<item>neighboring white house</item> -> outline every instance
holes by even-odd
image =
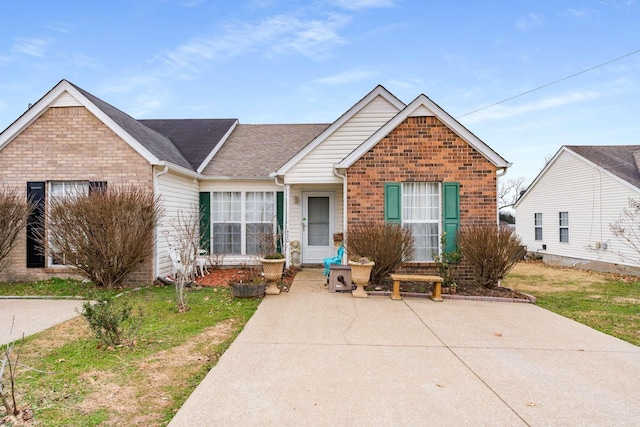
[[[542,256],[545,263],[557,265],[572,266],[593,270],[640,274],[640,254],[628,248],[611,232],[610,225],[619,219],[630,198],[640,199],[640,146],[563,146],[536,178],[515,205],[517,219],[516,230],[529,252]]]

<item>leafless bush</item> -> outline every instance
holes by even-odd
[[[196,207],[192,207],[192,209],[185,212],[181,210],[178,211],[176,216],[169,221],[170,227],[167,237],[170,247],[170,251],[174,251],[174,256],[178,259],[172,259],[176,277],[175,286],[178,311],[183,312],[188,311],[189,307],[186,301],[185,289],[187,285],[195,280],[196,271],[196,266],[199,254],[200,236],[199,227],[201,215]]]
[[[19,360],[19,352],[15,351],[15,342],[11,342],[5,345],[4,354],[0,363],[0,400],[5,409],[7,415],[15,417],[20,414],[20,410],[17,404],[15,383],[16,379],[16,370]],[[9,386],[9,390],[5,392],[5,377],[7,377],[7,381]],[[14,316],[10,331],[10,333],[13,329]],[[6,370],[7,375],[4,374]]]
[[[159,202],[152,192],[138,187],[129,186],[110,188],[84,195],[67,196],[50,199],[48,230],[37,237],[41,248],[48,247],[53,257],[60,260],[99,287],[115,287],[121,285],[127,276],[153,255],[154,241],[154,231],[161,214]]]
[[[458,242],[463,258],[471,267],[472,278],[477,284],[490,289],[498,284],[498,283],[525,254],[525,250],[520,239],[511,228],[504,227],[475,225],[463,227],[459,230]]]
[[[26,225],[29,215],[33,209],[34,205],[31,201],[26,200],[24,194],[6,187],[0,187],[0,272],[6,267],[9,257],[9,255],[17,240],[18,233],[23,230]]]
[[[629,198],[628,202],[628,206],[624,208],[618,220],[609,224],[610,231],[621,243],[632,251],[636,255],[640,255],[640,200]],[[635,256],[631,257],[618,250],[618,254],[622,260],[640,265],[640,259]]]
[[[388,224],[383,222],[369,221],[351,227],[347,232],[346,239],[349,258],[366,257],[375,262],[371,275],[371,283],[381,283],[383,279],[393,272],[401,265],[403,261],[412,259],[415,252],[414,239],[410,231],[397,224]]]

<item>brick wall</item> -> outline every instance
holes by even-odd
[[[107,181],[109,185],[137,185],[153,189],[152,166],[125,142],[108,128],[84,107],[59,107],[48,109],[45,113],[0,151],[0,184],[16,188],[26,194],[26,182],[31,181],[76,180],[99,181]],[[26,249],[25,232],[22,232],[17,246],[12,252],[8,268],[0,274],[0,281],[37,280],[53,277],[68,277],[73,275],[70,269],[50,268],[26,268]],[[140,270],[132,274],[128,281],[132,283],[150,283],[153,279],[153,261],[149,260]]]
[[[458,182],[460,186],[460,225],[485,224],[495,225],[497,220],[496,193],[496,167],[435,117],[409,117],[348,169],[348,224],[353,225],[369,220],[384,220],[384,182]],[[401,272],[437,274],[437,269],[434,263],[408,263],[402,266]],[[460,283],[468,279],[468,268],[462,263],[458,269]]]

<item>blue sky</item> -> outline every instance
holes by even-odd
[[[137,118],[239,118],[241,123],[318,123],[332,122],[379,83],[407,103],[422,93],[429,97],[514,165],[507,176],[534,179],[546,160],[563,145],[640,144],[640,52],[474,114],[467,113],[640,50],[640,6],[635,0],[529,1],[486,0],[476,1],[386,0],[259,0],[237,1],[180,0],[43,1],[3,2],[0,33],[0,130],[5,128],[62,79],[66,79]]]

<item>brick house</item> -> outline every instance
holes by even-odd
[[[72,84],[63,80],[0,134],[0,184],[18,186],[40,197],[45,207],[47,197],[64,193],[66,186],[79,186],[90,191],[92,183],[136,184],[152,188],[164,206],[165,217],[156,234],[154,259],[131,278],[131,282],[145,282],[170,273],[168,226],[181,211],[195,207],[205,214],[201,223],[202,245],[225,264],[238,264],[256,259],[258,234],[279,227],[283,230],[288,263],[317,264],[336,253],[334,237],[348,229],[349,225],[368,220],[387,220],[411,228],[417,241],[416,259],[406,263],[403,269],[426,271],[436,268],[432,258],[440,253],[440,234],[445,231],[452,237],[460,224],[495,224],[497,220],[496,193],[498,176],[511,165],[423,94],[407,105],[379,85],[331,124],[302,124],[244,125],[236,119],[137,120]],[[66,267],[52,264],[52,258],[35,252],[27,230],[0,280],[28,280],[68,274]]]

